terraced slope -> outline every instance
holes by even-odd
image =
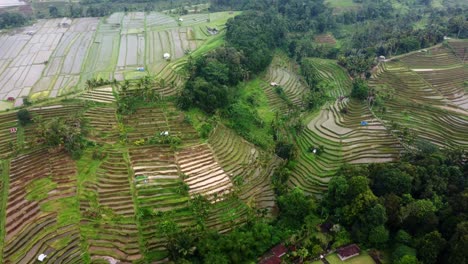
[[[214,199],[214,201],[222,200],[222,196],[230,193],[233,186],[231,180],[215,159],[212,151],[207,144],[203,144],[195,146],[189,147],[177,152],[176,156],[178,165],[182,173],[186,175],[185,181],[189,187],[189,194],[194,195],[198,194],[206,196],[210,199]]]
[[[80,237],[76,215],[79,207],[73,207],[76,193],[76,168],[74,162],[63,152],[50,153],[45,150],[39,150],[31,153],[19,156],[11,161],[8,199],[6,211],[5,240],[3,251],[3,263],[35,263],[37,256],[42,253],[47,252],[51,261],[73,263],[81,263],[81,254]],[[63,207],[66,203],[68,207]]]
[[[208,141],[215,154],[216,158],[219,162],[224,170],[236,185],[239,180],[241,183],[241,191],[239,195],[242,200],[253,204],[260,209],[272,209],[275,204],[273,191],[270,184],[271,180],[270,178],[274,169],[280,164],[280,159],[272,155],[259,150],[253,145],[247,142],[230,130],[219,124],[210,137]]]
[[[300,149],[299,162],[293,172],[291,183],[296,186],[300,186],[310,193],[319,193],[324,190],[331,177],[343,163],[350,163],[354,164],[392,161],[398,158],[401,147],[398,142],[372,114],[364,103],[352,100],[342,100],[326,106],[309,122],[303,132],[298,135],[297,142]],[[319,151],[321,145],[324,150],[319,154],[314,154],[313,150]],[[368,122],[365,126],[361,126],[361,121]],[[343,108],[347,108],[347,113],[342,112]]]
[[[99,167],[96,173],[97,183],[87,182],[85,185],[85,193],[80,202],[80,209],[84,217],[81,221],[82,234],[89,245],[88,251],[92,258],[101,258],[110,257],[124,262],[137,260],[142,258],[139,247],[139,242],[138,229],[136,223],[135,208],[132,196],[130,182],[128,167],[124,158],[124,154],[117,151],[108,151],[106,160]]]
[[[316,67],[317,77],[327,83],[330,89],[326,92],[329,97],[338,99],[328,103],[306,121],[306,126],[300,134],[294,136],[299,150],[298,161],[290,179],[290,185],[300,187],[309,193],[320,194],[324,192],[329,181],[343,163],[351,163],[356,164],[376,162],[389,162],[398,158],[401,147],[399,143],[386,129],[381,122],[373,116],[366,103],[342,98],[350,93],[352,84],[351,80],[344,70],[337,65],[335,61],[322,59],[310,58],[312,65]],[[365,126],[360,125],[362,121],[367,122]]]
[[[412,71],[407,67],[414,67],[413,64],[408,65],[396,62],[386,62],[382,71],[370,82],[378,92],[390,94],[390,98],[384,102],[385,110],[381,117],[389,128],[391,125],[396,132],[405,130],[419,138],[428,140],[440,146],[451,147],[466,147],[468,143],[466,135],[468,128],[468,113],[463,109],[465,95],[461,95],[460,88],[456,86],[457,80],[456,75],[459,70],[463,72],[463,68],[459,69],[459,61],[434,59],[431,61],[425,61],[425,67],[429,69],[439,69],[435,71]],[[453,81],[442,77],[442,71],[448,71],[447,74],[453,74]],[[446,65],[446,70],[440,69],[441,65]],[[412,61],[417,65],[422,62],[417,62]],[[448,62],[454,62],[451,66]],[[408,60],[400,59],[407,62]]]
[[[55,104],[52,105],[37,107],[30,109],[29,110],[33,118],[39,118],[43,120],[50,120],[54,118],[66,117],[67,116],[72,116],[76,114],[83,113],[84,109],[83,105],[75,104]],[[29,125],[24,128],[24,147],[27,149],[36,146],[36,131],[37,125],[33,123],[33,124]]]
[[[206,195],[207,188],[197,188],[197,183],[201,186],[206,186],[203,182],[210,179],[199,177],[211,173],[212,170],[199,169],[198,175],[195,173],[188,160],[186,154],[194,150],[194,146],[176,152],[168,147],[160,146],[146,146],[129,149],[131,164],[135,176],[134,181],[137,205],[140,211],[147,210],[154,213],[159,212],[171,213],[171,217],[182,229],[195,225],[194,213],[190,206],[190,195],[199,193]],[[207,229],[226,231],[235,225],[243,222],[248,208],[241,201],[225,196],[229,193],[216,195],[217,202],[213,204],[206,222]],[[164,252],[162,235],[157,232],[154,221],[150,218],[140,218],[140,225],[144,247],[151,251]],[[224,190],[223,182],[216,185],[207,185],[213,187],[217,186]],[[188,178],[181,173],[186,169],[192,169],[188,172]],[[210,160],[212,167],[216,166],[216,161]],[[186,190],[184,180],[190,188]],[[229,182],[225,182],[227,187],[231,186]],[[206,148],[205,144],[200,146]]]
[[[285,94],[292,103],[297,106],[302,106],[303,102],[303,98],[306,94],[307,88],[304,84],[303,81],[297,73],[297,66],[287,58],[281,55],[276,55],[268,69],[265,79],[268,83],[274,82],[283,88]],[[279,108],[279,102],[274,98],[278,96],[271,93],[275,91],[275,87],[271,89],[265,89],[267,96],[270,100],[270,104],[274,108]]]
[[[125,125],[130,129],[127,134],[129,142],[133,142],[137,140],[144,139],[146,140],[151,137],[158,136],[162,133],[168,131],[170,136],[176,136],[180,138],[183,143],[193,143],[198,141],[198,134],[191,125],[184,121],[184,114],[179,111],[171,104],[161,104],[160,106],[149,108],[141,108],[131,115],[127,116],[124,121]]]
[[[426,52],[415,52],[405,56],[400,57],[401,61],[406,64],[412,69],[438,69],[449,68],[456,64],[460,63],[460,59],[448,49],[443,47],[434,47],[436,48],[427,49]]]
[[[112,87],[108,86],[110,87],[106,87],[94,89],[90,91],[88,91],[80,95],[78,98],[86,100],[91,101],[102,103],[112,103],[116,101],[115,97],[113,93]]]
[[[157,79],[160,80],[160,84],[156,88],[156,89],[160,95],[167,96],[175,95],[183,85],[185,83],[183,75],[181,73],[182,69],[186,62],[186,61],[182,59],[170,63],[162,69],[160,73],[157,75]]]
[[[334,46],[336,43],[336,39],[332,36],[334,35],[328,34],[322,34],[314,37],[314,41],[317,43],[327,45]]]
[[[460,59],[462,63],[467,63],[468,61],[468,41],[464,40],[450,40],[448,43],[451,48],[454,52],[456,56]]]
[[[370,82],[375,86],[381,85],[382,88],[392,89],[392,93],[394,97],[405,98],[414,102],[425,103],[430,102],[431,105],[443,106],[449,103],[441,93],[427,82],[415,71],[410,69],[404,64],[396,62],[385,64],[385,71],[379,75],[379,78],[376,78],[376,82]]]
[[[438,95],[442,96],[446,100],[440,104],[464,110],[468,110],[468,96],[464,82],[467,81],[468,69],[464,63],[464,49],[468,47],[468,41],[457,41],[450,42],[448,47],[437,47],[428,49],[426,52],[416,52],[405,56],[401,56],[400,59],[403,63],[399,64],[393,62],[389,64],[389,70],[396,72],[396,68],[400,67],[400,73],[406,75],[401,79],[407,81],[406,85],[412,81],[414,82],[410,88],[412,92],[420,89],[424,89],[424,94],[433,98]],[[408,73],[408,70],[413,71],[424,79],[418,81],[416,75]]]
[[[332,60],[316,58],[308,58],[309,61],[311,61],[319,75],[317,78],[325,81],[330,84],[329,89],[326,94],[330,97],[334,98],[338,98],[342,96],[348,95],[351,91],[352,82],[345,69],[338,65],[336,61]]]
[[[150,75],[165,79],[166,83],[160,90],[161,95],[174,95],[182,84],[183,78],[180,73],[180,68],[187,60],[187,54],[203,49],[202,53],[216,46],[210,41],[222,38],[224,26],[229,18],[234,17],[239,12],[226,12],[195,14],[189,14],[182,17],[182,21],[177,21],[175,17],[157,12],[118,12],[104,18],[81,18],[71,19],[67,18],[45,19],[38,20],[35,24],[7,33],[0,33],[0,100],[6,100],[10,97],[14,98],[27,97],[34,99],[54,98],[77,91],[82,91],[87,80],[98,79],[123,81],[124,79],[131,80]],[[220,32],[215,36],[207,32],[207,27],[216,27]],[[170,53],[170,59],[164,58],[165,53]]]
[[[17,128],[18,130],[18,125],[16,113],[12,112],[13,113],[0,114],[0,158],[4,158],[11,154],[15,150],[17,143],[17,136],[16,132],[9,130],[12,128]]]
[[[429,71],[417,72],[441,94],[454,105],[464,110],[468,110],[468,95],[466,91],[466,85],[465,83],[468,79],[468,66],[459,66],[459,67],[447,69]]]
[[[88,135],[89,138],[98,142],[104,142],[112,144],[118,141],[119,134],[118,133],[118,125],[115,108],[109,107],[95,107],[87,110],[84,115],[87,120],[87,125],[92,129]]]
[[[192,219],[190,213],[185,209],[190,198],[184,190],[183,182],[177,165],[174,151],[168,147],[160,146],[148,146],[144,147],[133,148],[129,151],[132,170],[134,171],[134,184],[137,207],[152,212],[165,212],[170,211],[174,212],[178,224],[183,225],[191,224]],[[143,219],[141,222],[141,229],[144,242],[144,247],[150,250],[158,250],[163,251],[161,236],[156,233],[154,223],[150,220]]]

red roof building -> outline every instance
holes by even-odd
[[[360,249],[356,244],[353,244],[337,249],[338,257],[343,261],[358,255],[360,254]]]
[[[282,244],[278,244],[265,254],[259,262],[259,264],[280,264],[281,262],[281,257],[285,255],[287,252],[288,251],[286,247]]]

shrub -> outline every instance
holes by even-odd
[[[278,141],[275,147],[275,153],[280,157],[287,160],[292,159],[294,158],[295,154],[295,148],[294,144],[285,142],[283,141]]]
[[[204,139],[208,138],[209,135],[213,128],[213,127],[210,123],[204,122],[203,122],[199,128],[198,130],[200,137],[204,138]]]
[[[95,149],[94,151],[93,149],[92,158],[95,160],[102,160],[106,157],[106,153],[104,152],[100,149]]]
[[[135,144],[133,145],[140,146],[141,146],[145,144],[145,139],[140,139],[138,140],[137,140],[133,142]]]
[[[365,100],[367,98],[369,91],[369,89],[367,83],[363,80],[358,78],[354,80],[352,89],[351,93],[351,97],[361,100]]]
[[[17,112],[17,117],[21,125],[24,126],[32,122],[32,117],[29,111],[25,109],[22,109]]]
[[[82,156],[83,151],[87,144],[85,137],[87,131],[84,128],[83,123],[80,117],[76,116],[75,117],[61,118],[53,118],[52,120],[44,121],[39,121],[38,127],[36,129],[39,139],[47,145],[52,147],[63,146],[66,151],[75,159],[77,159]]]

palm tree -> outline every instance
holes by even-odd
[[[86,88],[89,92],[91,90],[93,85],[91,80],[87,80],[86,83]]]

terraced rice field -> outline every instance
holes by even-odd
[[[19,34],[12,35],[0,34],[0,100],[5,100],[9,97],[16,98],[36,94],[45,97],[54,97],[58,95],[61,88],[65,90],[77,84],[81,68],[96,27],[98,20],[90,18],[72,20],[68,19],[62,19],[42,20],[32,26],[24,28]]]
[[[40,21],[33,25],[22,29],[15,35],[0,34],[0,102],[10,98],[31,97],[32,99],[51,98],[77,91],[84,90],[86,81],[92,79],[116,80],[135,79],[148,75],[164,78],[166,84],[161,90],[163,95],[173,95],[181,83],[181,78],[175,71],[181,67],[176,62],[188,53],[197,49],[213,37],[207,31],[207,26],[217,27],[221,30],[229,17],[233,17],[237,13],[191,14],[183,17],[184,22],[178,22],[177,18],[156,12],[150,13],[131,12],[127,13],[115,13],[106,18],[54,19]],[[164,53],[170,53],[171,61],[163,59]]]
[[[468,48],[468,41],[455,41],[449,43],[449,47],[441,47],[430,49],[425,52],[415,53],[411,55],[402,57],[401,61],[405,64],[401,65],[415,72],[423,78],[426,83],[426,89],[431,89],[441,96],[447,101],[441,104],[447,104],[453,107],[468,110],[468,96],[465,82],[468,81],[468,67],[466,63],[465,53]],[[420,84],[417,86],[424,86]]]
[[[467,63],[468,57],[468,50],[466,40],[451,40],[447,43],[449,44],[450,48],[461,61],[463,63]]]
[[[87,126],[91,127],[92,129],[88,137],[97,142],[108,143],[112,144],[117,142],[119,136],[118,129],[118,125],[115,108],[110,107],[95,107],[87,110],[84,115],[88,122]]]
[[[290,179],[290,185],[299,187],[310,194],[320,194],[325,191],[329,180],[344,163],[358,164],[378,162],[390,162],[398,158],[402,147],[397,139],[393,137],[380,120],[376,118],[368,108],[367,103],[351,100],[346,97],[351,91],[352,82],[347,73],[332,60],[316,59],[309,59],[316,68],[320,78],[329,84],[330,90],[326,91],[327,95],[333,99],[312,116],[307,119],[304,130],[295,137],[299,150],[298,161]],[[315,148],[317,152],[323,146],[323,150],[320,154],[312,153]],[[360,125],[362,121],[368,122],[365,126]]]
[[[281,161],[246,142],[227,128],[219,126],[207,142],[201,142],[196,131],[184,120],[184,115],[168,103],[152,108],[141,108],[123,123],[137,129],[128,133],[129,138],[137,140],[142,136],[136,131],[152,136],[166,130],[181,138],[183,144],[174,149],[167,144],[135,146],[131,140],[127,145],[120,141],[118,129],[121,125],[116,115],[114,102],[101,102],[108,94],[102,94],[105,90],[93,96],[92,91],[80,95],[79,99],[89,103],[81,104],[76,99],[72,102],[31,108],[31,115],[45,119],[83,113],[88,125],[92,128],[87,137],[101,145],[102,159],[93,158],[92,150],[87,150],[82,159],[75,162],[63,151],[50,151],[34,143],[34,124],[27,126],[22,134],[13,136],[11,140],[17,141],[16,136],[23,138],[25,148],[18,157],[9,152],[3,152],[0,168],[2,196],[0,200],[5,206],[0,207],[0,215],[7,215],[0,223],[5,238],[4,244],[0,244],[0,262],[5,263],[33,263],[41,253],[46,253],[49,261],[60,263],[73,263],[113,261],[128,262],[139,261],[151,254],[154,260],[165,259],[164,238],[158,231],[154,218],[141,217],[145,209],[152,213],[167,212],[181,228],[193,227],[198,223],[191,204],[193,198],[199,195],[206,197],[211,205],[205,221],[206,228],[224,233],[246,221],[250,208],[272,210],[275,206],[274,194],[270,184],[270,176]],[[0,127],[8,127],[17,123],[16,113],[1,114]]]
[[[400,125],[399,131],[405,128],[416,134],[417,138],[425,139],[439,146],[467,148],[468,144],[467,136],[468,126],[467,97],[465,84],[468,73],[466,66],[449,48],[437,48],[425,55],[415,54],[400,58],[400,62],[388,62],[384,64],[381,72],[370,82],[378,91],[391,94],[390,99],[385,102],[386,112],[380,115],[388,127],[393,123]],[[459,51],[461,44],[468,46],[468,42],[457,42]]]
[[[426,71],[422,72],[418,72],[423,78],[443,96],[448,100],[454,105],[464,110],[468,110],[468,95],[466,91],[466,85],[465,83],[468,79],[467,75],[468,73],[468,65],[462,65],[455,68],[440,70]]]
[[[110,87],[97,88],[82,94],[77,98],[100,103],[113,103],[116,101],[115,96],[114,96],[112,87],[108,86]]]
[[[29,110],[33,118],[40,118],[43,120],[49,120],[55,118],[69,116],[83,112],[84,110],[83,106],[79,104],[56,104],[52,105],[32,108]],[[24,128],[24,142],[18,142],[24,145],[24,148],[28,149],[36,147],[36,132],[35,130],[37,126],[33,124]]]
[[[222,200],[222,197],[230,193],[233,186],[231,180],[215,159],[212,151],[207,144],[202,144],[186,148],[177,152],[176,155],[177,162],[180,168],[181,173],[186,175],[185,183],[189,186],[189,194],[192,196],[199,194],[200,195],[211,197],[215,196],[214,201]]]
[[[38,150],[28,154],[22,155],[11,160],[9,174],[9,190],[6,211],[5,238],[3,252],[3,263],[34,263],[38,255],[47,252],[49,261],[56,262],[80,263],[82,252],[80,245],[80,237],[78,220],[75,216],[78,210],[77,203],[73,202],[76,194],[76,165],[64,152],[50,153],[45,150]],[[64,204],[69,208],[63,209]]]
[[[291,184],[302,188],[306,191],[312,193],[319,193],[325,190],[329,180],[343,163],[358,164],[369,163],[390,162],[398,158],[402,147],[396,139],[390,134],[379,120],[375,118],[364,103],[347,99],[326,105],[308,124],[306,128],[297,136],[297,143],[300,150],[299,161],[293,172]],[[324,148],[322,153],[314,154],[312,149],[320,149],[320,145]],[[366,121],[368,125],[362,126],[361,121]],[[348,109],[346,114],[340,110],[344,108]]]
[[[332,36],[334,35],[328,34],[321,34],[323,35],[319,35],[315,36],[314,40],[316,43],[328,45],[334,46],[336,43],[336,39]]]
[[[154,136],[158,136],[163,132],[168,132],[170,136],[176,136],[180,138],[183,143],[195,143],[199,141],[198,135],[191,125],[184,121],[185,118],[183,113],[179,112],[172,104],[163,104],[158,107],[148,108],[140,108],[133,114],[125,118],[124,122],[128,129],[127,137],[130,143],[144,138],[146,140]]]
[[[83,217],[80,223],[83,235],[86,241],[89,246],[88,251],[93,258],[102,258],[111,257],[114,259],[125,262],[134,261],[142,258],[139,246],[139,235],[136,223],[135,209],[131,189],[131,182],[128,165],[124,157],[124,153],[117,151],[108,151],[106,160],[99,166],[96,172],[96,182],[87,182],[80,203],[80,207]]]
[[[449,68],[455,65],[460,63],[460,59],[448,49],[443,47],[437,47],[435,48],[427,49],[426,52],[416,52],[406,56],[401,57],[400,60],[407,65],[412,69],[438,69]]]
[[[274,170],[281,162],[279,158],[274,157],[258,149],[252,144],[247,142],[233,132],[219,124],[210,137],[208,141],[217,159],[221,166],[233,182],[241,178],[242,184],[240,198],[246,202],[254,204],[256,208],[263,209],[273,209],[275,203],[274,201],[275,197],[270,184],[271,180],[270,178]]]
[[[204,196],[213,203],[206,223],[207,227],[213,230],[226,231],[232,228],[233,224],[239,224],[244,221],[247,210],[246,205],[238,199],[234,199],[229,196],[232,186],[230,179],[215,159],[208,144],[191,146],[175,151],[168,147],[158,146],[132,147],[129,152],[132,169],[135,176],[134,180],[136,197],[136,202],[139,208],[145,208],[154,212],[162,212],[171,213],[177,224],[183,228],[194,226],[196,222],[190,204],[191,197],[198,194]],[[156,232],[153,220],[142,219],[141,224],[141,230],[144,246],[150,250],[163,251],[163,238]],[[186,193],[184,190],[185,183],[188,188]]]
[[[11,131],[10,128],[18,128],[18,124],[17,119],[15,113],[8,113],[4,114],[0,114],[0,158],[4,158],[11,154],[14,150],[17,144],[17,133]]]
[[[264,78],[268,84],[275,82],[279,87],[281,87],[289,101],[293,104],[300,107],[303,105],[304,97],[308,89],[301,77],[297,73],[297,66],[282,55],[276,55],[268,69],[266,76]],[[279,109],[284,108],[285,101],[281,98],[275,90],[275,87],[269,86],[263,87],[269,100],[270,106],[274,109]]]
[[[318,73],[318,79],[324,80],[330,84],[330,89],[326,91],[327,96],[334,98],[338,98],[341,96],[346,96],[350,94],[351,90],[352,82],[346,71],[340,66],[339,66],[335,60],[322,59],[316,58],[308,58],[308,60],[312,62]]]

